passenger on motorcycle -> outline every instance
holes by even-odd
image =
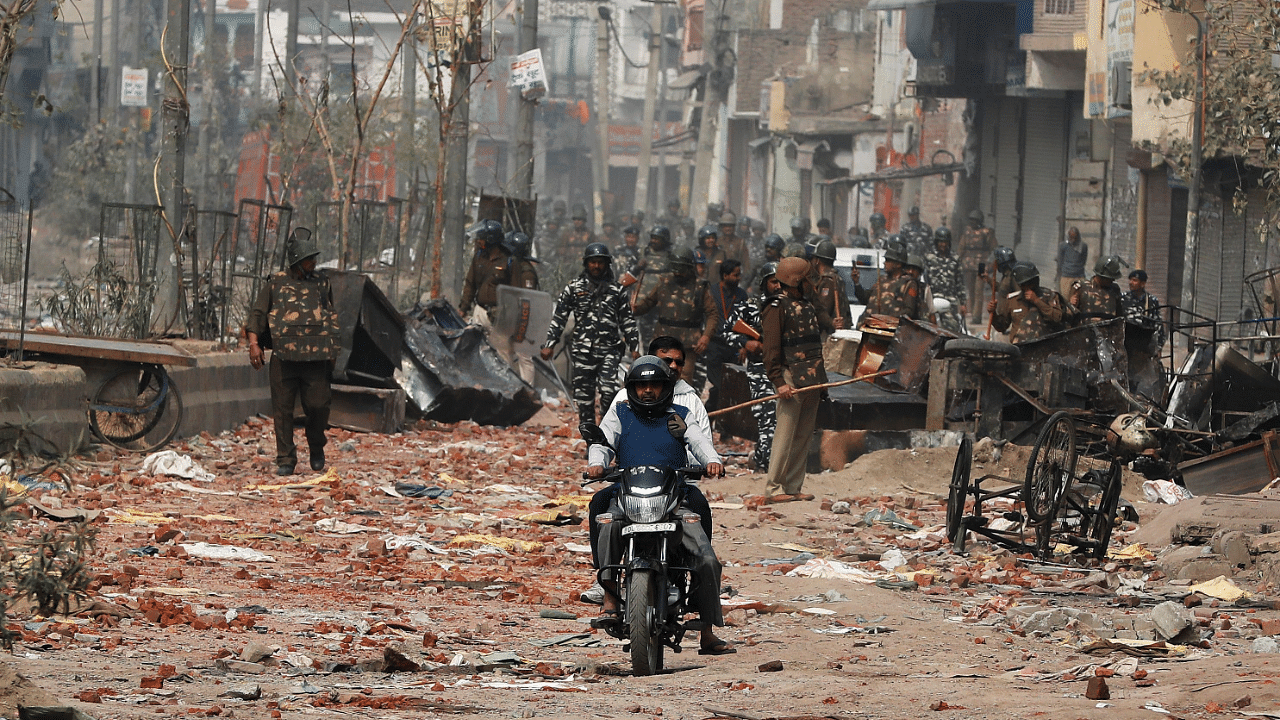
[[[609,464],[616,459],[619,467],[657,466],[671,468],[684,467],[690,454],[714,477],[724,476],[723,465],[709,438],[698,425],[687,422],[689,408],[672,402],[677,378],[662,359],[648,355],[635,360],[626,378],[626,401],[612,406],[599,426],[610,446],[590,445],[587,474],[592,480],[603,477]],[[716,654],[733,652],[732,646],[714,635],[712,625],[724,625],[720,604],[721,568],[702,523],[684,524],[682,544],[698,577],[708,580],[699,584],[695,605],[704,624],[700,644],[703,651]],[[593,558],[597,567],[618,563],[622,556],[623,544],[620,525],[599,526],[595,516],[607,509],[619,490],[616,484],[597,492],[591,504]],[[596,625],[619,621],[616,579],[604,578],[605,591],[602,612]],[[702,493],[693,485],[687,485],[685,505],[691,510],[709,518],[710,510]]]

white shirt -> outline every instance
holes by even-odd
[[[691,465],[708,465],[712,463],[721,463],[721,459],[714,449],[710,437],[705,434],[699,426],[689,420],[688,416],[693,414],[691,408],[686,418],[687,427],[683,440]],[[617,408],[618,404],[616,397],[599,426],[611,445],[617,448],[621,429]],[[613,461],[615,455],[612,449],[603,445],[590,445],[587,465],[606,467]],[[668,409],[684,404],[674,398]],[[625,402],[625,393],[619,393],[622,397]]]

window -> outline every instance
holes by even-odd
[[[1075,8],[1075,0],[1045,0],[1044,7],[1044,14],[1051,15],[1067,15],[1074,14]]]

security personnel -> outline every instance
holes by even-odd
[[[798,244],[802,245],[808,241],[810,233],[810,220],[806,217],[797,217],[792,218],[789,224],[791,235],[789,244]]]
[[[884,255],[884,272],[867,294],[866,302],[867,307],[862,319],[869,320],[872,314],[886,315],[896,318],[904,316],[917,320],[922,318],[924,293],[920,282],[904,271],[909,258],[903,245],[897,236],[890,236]],[[859,299],[864,298],[859,292]]]
[[[705,264],[699,275],[710,283],[718,279],[720,266],[726,258],[726,253],[719,245],[719,231],[716,225],[707,224],[699,229],[697,237],[698,243],[696,249],[700,252]]]
[[[674,256],[670,229],[664,225],[655,225],[650,229],[648,245],[643,249],[639,260],[633,267],[622,274],[621,283],[624,288],[628,288],[631,301],[646,295],[671,275]],[[642,337],[646,342],[657,336],[654,331],[656,317],[654,313],[636,314]]]
[[[752,264],[749,250],[744,236],[737,234],[738,223],[737,216],[731,211],[725,211],[720,217],[718,223],[718,246],[723,253],[725,258],[737,260],[741,267],[743,277],[750,277]]]
[[[494,220],[483,220],[473,227],[477,248],[464,282],[459,310],[465,316],[469,315],[476,306],[483,310],[484,316],[475,318],[482,326],[488,322],[487,314],[493,310],[497,302],[496,286],[511,284],[509,253],[503,244],[504,234],[501,224]]]
[[[831,240],[824,240],[816,246],[811,263],[810,279],[813,287],[812,301],[820,310],[833,320],[834,328],[841,329],[850,326],[849,317],[849,301],[842,280],[835,270],[836,248]]]
[[[774,388],[765,372],[763,361],[763,346],[761,340],[761,308],[775,295],[781,293],[781,286],[776,277],[777,261],[771,261],[758,268],[759,282],[754,291],[759,294],[759,299],[738,304],[726,323],[728,329],[725,335],[728,345],[739,352],[739,360],[745,369],[752,401],[775,394]],[[755,448],[751,456],[752,463],[757,471],[768,471],[772,444],[776,426],[776,400],[756,404],[751,407],[757,426],[758,434]]]
[[[777,424],[767,476],[765,492],[772,502],[813,499],[812,495],[802,493],[810,442],[816,423],[821,394],[815,391],[796,394],[796,390],[827,382],[820,338],[822,330],[831,331],[830,319],[805,298],[804,286],[809,270],[808,263],[799,258],[784,258],[778,265],[776,276],[782,287],[782,292],[770,298],[762,310],[761,326],[763,359],[766,374],[780,397],[777,403]]]
[[[587,225],[587,212],[585,206],[578,204],[573,207],[572,219],[572,225],[565,234],[561,251],[564,258],[570,258],[584,251],[587,245],[597,242],[596,236]]]
[[[677,198],[673,198],[667,202],[666,210],[666,214],[658,219],[658,224],[670,228],[680,228],[683,222],[686,218],[681,211],[681,203]]]
[[[635,358],[639,345],[638,328],[624,289],[614,279],[611,267],[612,258],[608,248],[601,243],[592,243],[583,251],[583,273],[567,285],[559,295],[540,355],[542,359],[549,361],[571,314],[576,322],[567,348],[573,366],[571,383],[574,403],[577,407],[580,422],[596,422],[597,416],[601,418],[619,389],[618,372],[623,352],[629,349]],[[597,395],[601,406],[600,416],[596,414]]]
[[[999,279],[994,281],[994,290],[991,298],[987,304],[987,311],[990,316],[994,313],[998,300],[1018,290],[1017,284],[1013,278],[1012,268],[1017,262],[1016,254],[1013,249],[1005,246],[998,246],[994,252],[992,258],[992,263],[999,274]],[[982,276],[988,283],[992,282],[993,272],[989,266],[983,268]]]
[[[1078,323],[1086,323],[1109,320],[1122,316],[1122,293],[1116,281],[1122,276],[1122,262],[1118,255],[1109,255],[1096,261],[1093,276],[1088,283],[1074,283],[1069,301],[1074,314],[1074,321]]]
[[[974,209],[970,214],[968,226],[961,235],[957,249],[959,258],[964,275],[966,292],[972,297],[979,297],[982,291],[981,283],[984,282],[979,272],[979,266],[987,261],[997,244],[993,228],[984,227],[984,216],[981,210]],[[971,322],[980,323],[982,319],[979,303],[974,303],[970,308],[974,313]]]
[[[621,277],[628,273],[635,275],[635,267],[640,262],[642,250],[639,244],[641,229],[639,225],[631,224],[622,229],[622,242],[613,249],[619,265],[617,274]]]
[[[264,349],[273,349],[269,371],[276,445],[276,462],[278,475],[293,475],[297,461],[297,450],[294,440],[294,408],[299,398],[306,418],[305,433],[310,453],[310,467],[316,471],[324,470],[325,462],[324,450],[331,403],[330,375],[339,350],[337,314],[334,310],[331,286],[326,276],[316,271],[316,261],[319,251],[307,228],[296,228],[285,247],[290,269],[273,274],[260,291],[253,305],[245,328],[251,366],[258,370],[264,365]]]
[[[1010,342],[1017,343],[1030,341],[1065,328],[1064,324],[1068,314],[1065,302],[1059,292],[1040,286],[1038,269],[1033,263],[1022,261],[1013,265],[1013,278],[1018,284],[1020,290],[999,299],[993,321],[993,327],[998,331],[1007,333]]]
[[[765,265],[773,264],[771,272],[776,271],[776,263],[782,259],[786,244],[782,237],[776,234],[770,234],[763,243],[764,253],[764,263],[758,268],[747,288],[748,292],[754,295],[760,292],[763,285]]]
[[[929,225],[920,220],[920,210],[918,206],[911,206],[908,212],[908,221],[899,230],[900,237],[906,242],[909,253],[915,253],[924,256],[931,251],[934,238],[933,230]]]
[[[869,239],[873,248],[880,249],[885,249],[890,235],[887,230],[887,220],[883,213],[875,212],[869,217],[870,233]]]
[[[531,256],[532,243],[527,234],[519,231],[508,232],[504,239],[504,245],[510,256],[511,267],[510,274],[511,285],[522,288],[535,290],[539,289],[539,279],[535,266],[539,261]]]
[[[722,407],[723,368],[725,364],[735,362],[738,352],[727,343],[728,321],[738,306],[749,301],[747,292],[740,287],[742,276],[741,267],[736,259],[728,258],[721,264],[719,282],[709,286],[717,318],[716,329],[701,364],[703,374],[712,386],[708,398],[707,406],[713,410]],[[703,383],[694,382],[694,388],[700,387]]]
[[[706,351],[717,325],[717,314],[707,283],[696,277],[694,254],[690,248],[681,248],[676,252],[672,267],[672,274],[634,303],[633,309],[636,315],[642,315],[655,308],[659,311],[654,335],[670,335],[680,339],[686,348],[686,363],[682,370],[682,379],[691,383],[695,376],[698,357]]]
[[[967,315],[967,294],[959,261],[951,252],[952,238],[950,230],[945,227],[939,227],[934,232],[934,251],[925,256],[926,271],[934,296],[948,301],[952,306],[947,318],[939,318],[939,324],[956,332],[962,332],[964,325],[964,319]]]

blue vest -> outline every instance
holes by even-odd
[[[688,409],[678,405],[672,405],[669,412],[654,420],[647,420],[636,415],[625,401],[615,407],[620,424],[618,439],[618,466],[624,468],[643,466],[655,466],[678,468],[686,466],[688,461],[684,443],[672,437],[667,428],[667,419],[673,411],[682,418],[687,418]]]

